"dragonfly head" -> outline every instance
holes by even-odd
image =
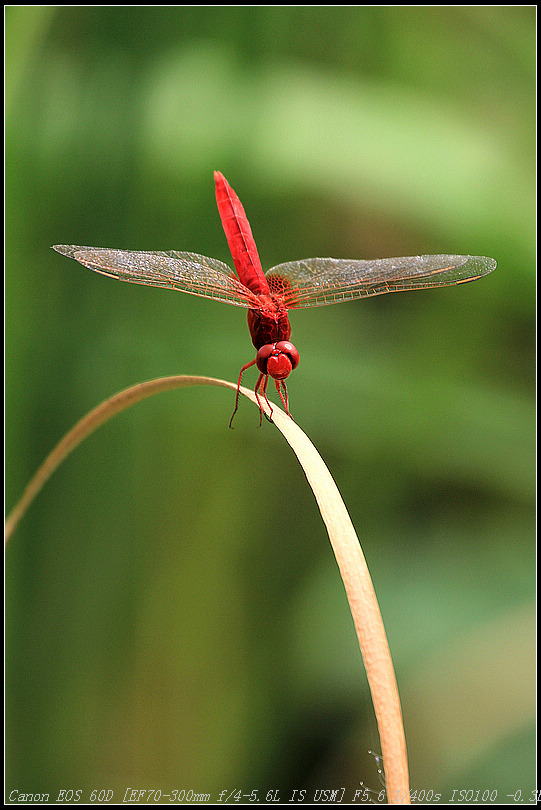
[[[276,380],[282,380],[288,377],[291,371],[297,367],[299,363],[299,353],[292,343],[288,341],[281,341],[264,345],[258,350],[256,359],[257,367],[261,373],[272,376]]]

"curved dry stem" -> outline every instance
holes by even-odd
[[[294,421],[282,411],[273,406],[273,421],[280,430],[297,456],[316,498],[341,573],[354,622],[366,670],[378,725],[386,780],[387,796],[389,804],[409,804],[409,780],[406,748],[399,697],[393,666],[380,611],[368,568],[351,520],[333,478],[314,446]]]
[[[386,779],[388,803],[409,804],[409,783],[405,740],[397,686],[382,619],[366,562],[347,511],[334,481],[314,446],[293,420],[277,407],[273,406],[272,419],[294,451],[302,466],[314,494],[327,529],[345,587],[364,661],[378,725]],[[74,426],[48,456],[33,477],[6,522],[5,531],[6,542],[34,497],[66,456],[87,436],[113,416],[133,404],[162,391],[194,385],[210,385],[237,389],[236,384],[213,378],[181,375],[156,379],[125,389],[99,405]],[[258,404],[253,392],[241,387],[242,394]],[[267,405],[263,404],[264,410],[271,415]]]

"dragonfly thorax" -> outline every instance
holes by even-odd
[[[263,345],[272,344],[281,341],[288,341],[291,333],[291,329],[286,310],[278,310],[274,312],[249,309],[247,320],[253,344],[258,351]]]

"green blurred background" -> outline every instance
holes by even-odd
[[[486,789],[526,795],[535,783],[534,665],[535,24],[535,7],[10,7],[6,8],[6,509],[10,511],[33,472],[62,435],[95,404],[130,384],[168,374],[198,374],[236,380],[241,365],[254,357],[243,310],[203,299],[106,279],[49,250],[53,243],[194,251],[231,262],[217,211],[212,172],[221,169],[245,205],[264,266],[311,256],[371,258],[429,253],[467,253],[496,257],[497,272],[473,284],[294,312],[290,320],[302,363],[288,381],[293,415],[318,448],[341,490],[367,558],[386,625],[401,695],[414,790]],[[114,418],[67,459],[32,505],[7,550],[7,789],[55,794],[62,788],[113,788],[118,800],[127,786],[206,793],[279,790],[284,801],[292,789],[380,787],[371,750],[379,747],[364,671],[338,570],[315,501],[298,464],[279,433],[243,399],[233,430],[226,429],[235,399],[228,390],[204,388],[162,394]]]

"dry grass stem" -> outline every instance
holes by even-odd
[[[397,686],[384,628],[376,597],[366,562],[353,526],[335,483],[314,446],[293,420],[277,407],[273,405],[272,420],[291,446],[302,466],[320,509],[335,554],[350,606],[366,670],[378,724],[389,803],[409,804],[408,794],[409,786],[405,740]],[[75,425],[48,456],[30,481],[21,498],[6,521],[5,536],[7,542],[30,503],[44,484],[67,455],[95,429],[126,408],[154,394],[173,389],[195,385],[209,385],[225,387],[236,390],[236,384],[213,378],[183,375],[161,378],[139,384],[122,391],[99,405]],[[242,387],[240,392],[257,404],[254,393]]]

